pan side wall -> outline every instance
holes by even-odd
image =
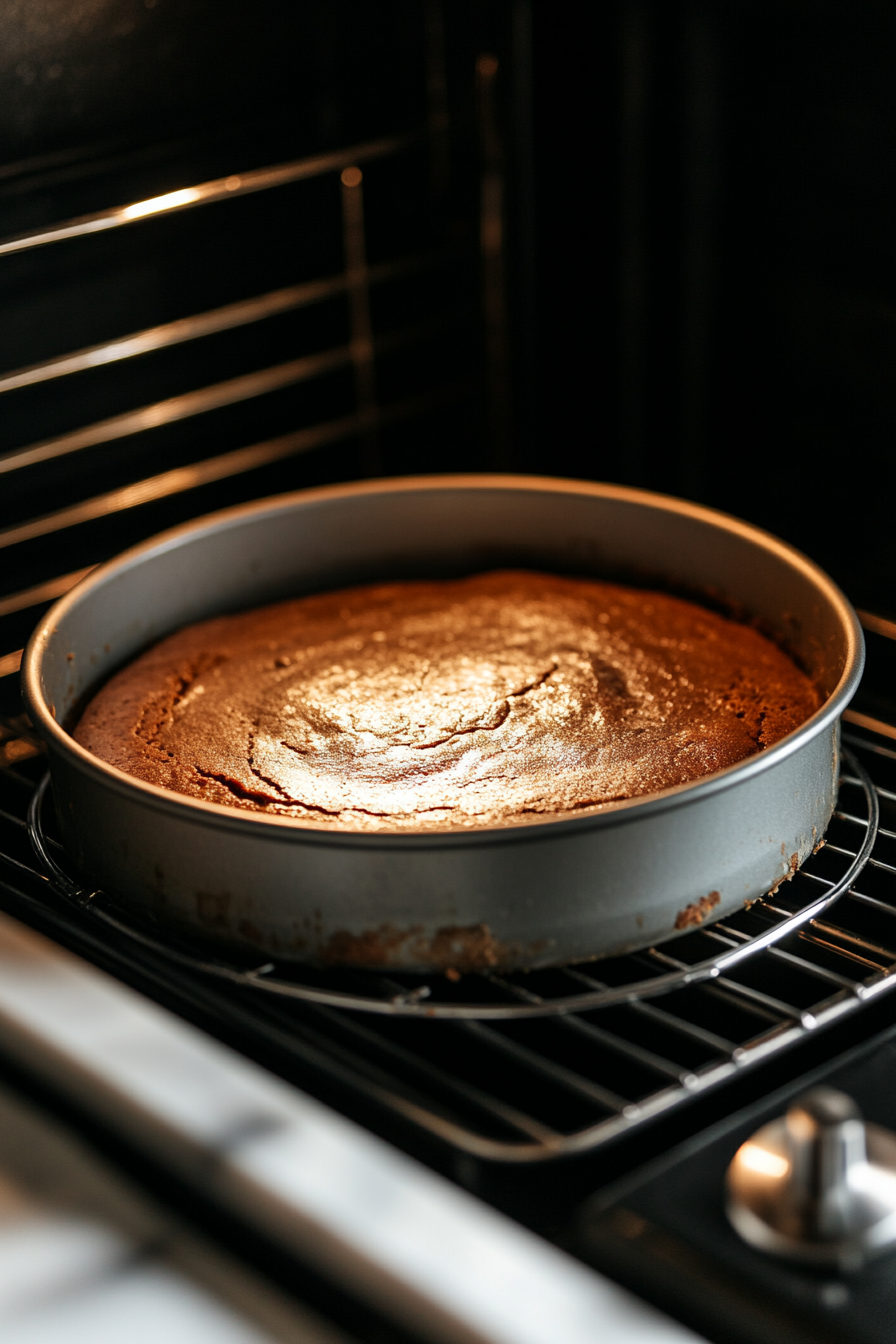
[[[25,685],[33,717],[48,741],[57,803],[66,844],[84,874],[147,913],[209,939],[296,959],[428,969],[551,965],[650,944],[761,895],[813,849],[834,808],[838,737],[834,714],[847,703],[860,668],[860,636],[848,606],[815,568],[771,539],[727,519],[656,497],[604,487],[521,478],[421,479],[285,496],[206,519],[130,552],[59,603],[37,630],[25,658]],[[427,837],[364,837],[265,824],[240,812],[227,817],[172,796],[166,802],[91,763],[59,728],[88,693],[143,647],[187,622],[296,593],[404,574],[462,573],[509,563],[584,573],[631,565],[735,598],[797,650],[829,695],[848,671],[831,711],[800,731],[758,771],[747,761],[718,786],[697,785],[672,801],[528,827]]]
[[[431,845],[406,848],[394,843],[348,844],[293,829],[210,824],[118,789],[66,756],[53,760],[54,791],[65,844],[81,870],[109,890],[124,892],[133,908],[202,939],[254,947],[262,954],[326,963],[380,965],[413,970],[513,968],[551,965],[646,946],[726,914],[764,893],[808,856],[825,829],[835,802],[836,725],[762,774],[665,811],[585,828],[520,830],[492,841],[484,834],[442,836]]]

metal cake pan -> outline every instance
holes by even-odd
[[[567,963],[647,946],[725,914],[766,892],[811,853],[833,813],[839,760],[839,719],[862,675],[863,641],[856,615],[840,591],[818,567],[784,543],[738,520],[685,502],[621,487],[532,477],[451,476],[410,478],[303,491],[220,512],[163,534],[98,568],[52,608],[31,637],[23,662],[24,693],[33,722],[47,744],[57,812],[66,848],[82,873],[140,912],[185,933],[299,961],[415,970],[517,968]],[[67,732],[84,700],[116,669],[158,639],[189,622],[293,595],[386,578],[469,573],[509,563],[584,575],[630,572],[661,575],[693,591],[712,592],[758,619],[803,663],[826,697],[812,719],[766,751],[699,781],[567,817],[457,831],[389,834],[337,831],[203,802],[138,781],[88,754]]]

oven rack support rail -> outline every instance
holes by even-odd
[[[879,805],[876,789],[863,767],[850,752],[844,750],[835,819],[860,831],[855,849],[825,843],[799,868],[800,886],[811,898],[782,903],[781,885],[743,911],[658,947],[598,962],[603,977],[609,969],[616,984],[594,974],[595,963],[584,963],[552,973],[576,988],[574,992],[536,992],[551,972],[521,972],[506,976],[476,973],[457,984],[437,975],[427,977],[369,972],[322,971],[269,961],[246,966],[201,954],[128,912],[102,890],[83,886],[72,877],[52,851],[64,858],[60,844],[49,836],[42,817],[51,778],[46,774],[33,794],[28,813],[28,835],[41,868],[56,890],[87,915],[181,966],[257,991],[332,1007],[392,1016],[473,1021],[514,1020],[583,1013],[621,1004],[647,1001],[693,985],[724,979],[726,973],[816,921],[853,885],[870,858],[879,831]],[[824,848],[826,861],[834,854],[844,862],[837,877],[821,875],[813,861]],[[861,999],[869,988],[857,981],[852,991]]]
[[[131,511],[139,534],[146,509],[162,509],[169,522],[222,506],[220,489],[238,491],[231,501],[269,492],[266,472],[333,445],[356,446],[362,475],[382,475],[382,443],[395,428],[459,408],[476,396],[480,378],[468,360],[446,361],[444,350],[474,349],[478,306],[467,291],[478,272],[473,244],[446,236],[447,184],[440,186],[439,229],[411,230],[396,255],[371,252],[365,217],[386,203],[409,219],[407,190],[430,202],[434,179],[430,167],[447,153],[447,128],[424,127],[327,152],[236,172],[0,239],[0,261],[56,244],[79,276],[85,265],[100,293],[119,262],[107,246],[77,268],[78,247],[98,233],[136,230],[161,276],[170,266],[155,226],[203,207],[260,197],[260,204],[238,224],[242,252],[269,258],[263,275],[212,263],[194,233],[183,254],[204,277],[201,293],[171,309],[151,304],[144,314],[151,325],[107,332],[69,312],[64,281],[54,301],[66,320],[53,325],[91,338],[34,363],[0,369],[0,400],[11,395],[22,419],[11,446],[0,454],[0,478],[11,476],[20,504],[0,527],[0,551],[25,547],[28,585],[0,597],[0,619],[26,612],[65,594],[108,553],[107,527]],[[265,221],[265,194],[280,191],[281,215],[299,218],[307,230],[316,214],[282,192],[327,181],[341,203],[342,262],[305,266],[294,245],[280,257]],[[47,477],[60,461],[81,461],[80,482],[105,478],[104,454],[110,444],[129,445],[102,493],[69,499],[46,512]],[[85,374],[93,391],[74,401],[49,439],[34,389]],[[250,443],[240,413],[214,455],[194,459],[193,445],[219,436],[209,425],[224,407],[254,406],[266,436]],[[414,165],[416,187],[375,186],[378,166]],[[21,625],[13,620],[14,637],[0,652],[0,679],[19,671]],[[299,343],[284,329],[277,355],[265,334],[292,315],[302,318],[304,335]],[[409,284],[430,291],[426,312],[407,310],[400,295]],[[79,551],[80,565],[58,574],[59,537]],[[223,333],[237,342],[227,357],[210,355]],[[344,337],[334,338],[328,311],[343,311]],[[158,470],[151,442],[159,434],[166,469]],[[116,372],[149,361],[150,376]],[[193,423],[197,433],[178,440],[176,426]],[[424,353],[430,362],[422,373],[406,372]],[[121,404],[121,388],[130,386],[134,403]],[[163,353],[177,349],[184,356],[174,364]],[[221,357],[221,376],[207,381]],[[289,397],[304,398],[287,414]],[[430,171],[420,167],[428,145]],[[105,308],[102,300],[79,309]]]

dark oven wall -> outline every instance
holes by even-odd
[[[297,487],[407,471],[480,470],[508,464],[510,205],[513,149],[507,129],[515,41],[511,10],[499,6],[426,0],[311,0],[238,5],[227,0],[39,0],[4,8],[0,21],[0,696],[14,710],[17,656],[39,614],[87,568],[147,535],[215,508]]]
[[[896,615],[891,546],[894,470],[896,297],[896,83],[896,10],[880,0],[725,0],[624,0],[595,8],[585,35],[578,4],[535,6],[536,144],[540,400],[529,460],[564,473],[623,481],[689,496],[747,518],[786,537],[829,568],[857,604]]]

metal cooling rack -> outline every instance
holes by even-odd
[[[61,914],[49,927],[127,978],[141,965],[151,968],[153,991],[193,1012],[201,1002],[225,1037],[313,1090],[317,1079],[337,1087],[341,1105],[356,1117],[386,1116],[434,1138],[465,1159],[524,1165],[587,1152],[698,1095],[846,1015],[896,983],[896,796],[878,782],[896,771],[896,751],[865,738],[849,738],[871,775],[850,757],[825,846],[773,896],[724,921],[633,957],[509,978],[479,976],[433,988],[459,1002],[465,994],[539,1010],[539,1015],[476,1021],[463,1014],[429,1013],[416,985],[370,974],[347,981],[291,986],[288,994],[258,991],[270,968],[220,967],[186,948],[164,944],[158,930],[138,929],[107,898],[85,890],[65,874],[63,853],[39,822],[47,787],[32,808],[32,825],[51,861],[52,881],[28,848],[27,804],[36,789],[35,760],[7,766],[9,810],[0,811],[0,883],[26,919],[55,903]],[[573,1012],[567,1004],[609,989],[615,1001]],[[679,987],[632,998],[638,978],[654,990],[671,970]],[[357,1011],[362,988],[368,999],[378,995],[376,1013]],[[418,1012],[402,1010],[416,992]],[[715,958],[716,975],[704,969],[709,954]],[[57,870],[70,886],[62,897]]]
[[[799,870],[796,883],[784,896],[784,880],[769,894],[742,911],[661,946],[599,962],[599,977],[590,965],[545,972],[470,975],[457,982],[445,977],[305,968],[288,962],[245,965],[212,957],[131,914],[104,891],[83,886],[67,871],[63,849],[44,826],[44,805],[51,779],[47,774],[35,790],[28,811],[29,838],[42,869],[57,891],[90,917],[198,974],[218,977],[254,991],[357,1011],[396,1016],[471,1020],[515,1020],[586,1012],[618,1004],[647,1000],[708,981],[723,981],[727,973],[821,917],[854,883],[871,855],[879,827],[879,799],[870,778],[854,756],[844,751],[845,772],[841,774],[835,822],[853,829],[854,845],[824,842]]]

